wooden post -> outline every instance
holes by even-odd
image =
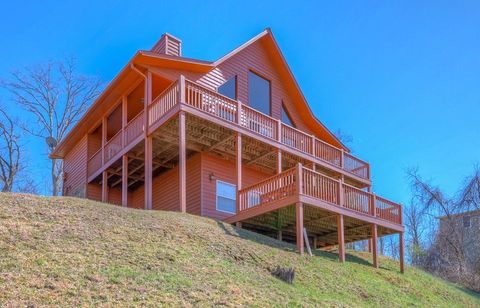
[[[185,77],[184,75],[180,75],[179,80],[178,94],[178,98],[180,103],[184,103],[186,102],[185,97]]]
[[[149,135],[148,134],[148,129],[150,124],[149,121],[149,107],[151,103],[152,97],[152,73],[148,70],[145,80],[144,102],[144,112],[145,132],[145,136]]]
[[[337,224],[338,244],[339,260],[341,263],[345,262],[345,250],[344,231],[344,218],[342,214],[338,214],[337,217]]]
[[[282,241],[282,231],[280,230],[278,230],[277,237],[278,240]]]
[[[311,136],[312,143],[312,147],[311,151],[313,156],[316,157],[316,153],[315,140],[316,139],[314,135]]]
[[[179,114],[179,180],[180,186],[179,184],[180,204],[180,210],[182,213],[186,213],[186,135],[185,118],[185,114],[182,110]]]
[[[344,158],[345,154],[344,149],[341,149],[340,164],[340,166],[343,170],[344,168],[344,160],[345,160]]]
[[[128,204],[128,157],[126,154],[122,156],[122,206],[127,208]]]
[[[128,113],[127,98],[126,96],[122,96],[122,147],[124,148],[126,145],[126,138],[125,129],[127,125],[128,121]]]
[[[319,236],[315,235],[313,237],[313,249],[317,249],[318,243],[318,237]]]
[[[280,119],[278,119],[277,122],[277,141],[280,143],[282,143],[282,123]]]
[[[105,169],[102,174],[102,202],[108,202],[108,173]]]
[[[303,192],[303,168],[301,163],[298,163],[297,166],[297,175],[296,173],[297,179],[297,192],[300,196]]]
[[[237,116],[236,121],[237,119],[237,123],[240,127],[242,124],[242,103],[239,101],[237,101]]]
[[[153,143],[152,136],[146,136],[145,143],[145,168],[144,166],[145,174],[145,181],[144,185],[145,197],[145,203],[144,207],[147,211],[152,209],[152,180],[153,173],[152,175],[153,166],[152,168],[153,162],[152,164],[153,157],[152,159]]]
[[[303,211],[304,213],[303,203],[299,202],[297,202],[295,206],[296,206],[296,240],[297,248],[300,254],[303,255],[304,253],[304,237],[303,235],[304,233],[303,228],[304,230],[303,221]]]
[[[372,239],[371,238],[367,240],[368,244],[368,252],[371,253],[372,251]]]
[[[345,199],[345,194],[343,186],[344,181],[343,174],[340,178],[339,183],[339,193],[338,198],[339,206],[342,207],[345,205],[344,197]]]
[[[312,253],[310,245],[308,236],[306,228],[303,228],[303,233],[305,245],[307,249],[308,254],[311,256],[312,256]]]
[[[400,247],[399,252],[400,270],[400,271],[403,275],[404,271],[404,236],[403,232],[400,232],[399,235],[399,243]]]
[[[372,248],[373,262],[373,266],[376,268],[380,267],[379,266],[378,262],[377,239],[377,226],[378,225],[374,224],[372,226]]]
[[[107,140],[107,119],[104,115],[104,117],[102,117],[102,143],[102,167],[106,162],[106,158],[105,160],[106,155],[105,151],[105,147]]]
[[[280,149],[278,149],[277,152],[277,174],[280,174],[282,171],[282,153]]]
[[[240,203],[239,192],[242,188],[242,137],[240,133],[236,133],[236,175],[237,179],[236,180],[237,188],[236,209],[236,214],[240,213]]]

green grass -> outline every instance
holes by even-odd
[[[405,276],[398,272],[398,263],[387,258],[380,258],[381,269],[372,268],[369,254],[349,253],[346,264],[340,264],[334,254],[320,253],[313,257],[302,257],[293,251],[293,246],[209,219],[171,212],[149,211],[126,209],[82,199],[36,197],[28,195],[0,194],[0,306],[41,306],[48,305],[169,306],[240,306],[389,306],[441,306],[445,307],[480,306],[480,296],[434,277],[420,270],[407,267]],[[296,276],[293,286],[272,277],[269,271],[278,265],[296,268]]]

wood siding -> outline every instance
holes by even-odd
[[[69,196],[86,197],[86,187],[87,167],[87,136],[83,137],[68,154],[65,156],[64,161],[63,169],[64,173],[63,194]]]
[[[311,135],[311,131],[303,121],[301,116],[295,107],[285,85],[273,63],[269,58],[268,54],[261,40],[247,47],[234,56],[228,59],[206,74],[201,74],[184,71],[163,68],[161,69],[153,67],[150,68],[153,72],[171,80],[177,80],[182,73],[186,78],[196,82],[212,90],[217,91],[217,88],[233,76],[237,76],[237,99],[248,106],[248,72],[251,71],[269,80],[271,84],[271,116],[276,119],[281,119],[281,115],[282,101],[285,106],[295,126],[299,129]]]
[[[152,209],[159,210],[178,211],[180,206],[179,199],[179,176],[178,165],[153,179],[152,188],[152,201],[153,199]],[[200,187],[201,155],[195,155],[195,156],[187,160],[187,213],[200,215]],[[132,193],[133,197],[130,207],[137,208],[144,208],[144,190],[143,186]]]
[[[233,215],[231,214],[216,210],[216,181],[218,180],[237,185],[236,184],[236,175],[235,162],[233,161],[226,160],[214,155],[206,153],[202,153],[201,173],[202,197],[202,208],[201,215],[219,219],[224,219]],[[252,185],[261,180],[272,176],[272,174],[266,173],[250,168],[244,166],[242,170],[242,176],[243,186],[247,186]],[[216,179],[214,180],[210,180],[210,174],[214,175]],[[187,174],[187,182],[188,180],[188,176],[191,174]]]

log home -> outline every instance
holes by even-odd
[[[182,40],[165,33],[151,50],[137,52],[58,146],[52,156],[64,160],[63,194],[88,198],[134,208],[179,211],[213,218],[289,242],[296,243],[299,252],[303,254],[305,243],[316,249],[327,249],[338,246],[340,262],[345,260],[345,243],[369,239],[373,255],[373,265],[378,267],[376,242],[379,236],[399,233],[401,271],[403,272],[403,227],[401,206],[373,193],[369,164],[349,153],[349,149],[326,128],[313,114],[282,54],[270,30],[266,30],[214,62],[182,57]]]

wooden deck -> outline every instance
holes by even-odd
[[[145,138],[145,127],[149,127],[147,135],[151,134],[180,111],[184,111],[188,113],[223,126],[251,138],[257,139],[282,151],[296,156],[304,160],[343,175],[367,186],[371,184],[369,164],[315,137],[283,123],[243,104],[204,87],[191,81],[182,78],[178,81],[173,83],[152,101],[148,108],[147,119],[142,111],[114,136],[99,149],[88,161],[88,181],[92,180],[98,176],[107,168]]]
[[[317,207],[331,213],[335,213],[394,230],[403,233],[402,218],[402,210],[400,205],[371,193],[346,184],[339,180],[328,177],[298,164],[297,166],[253,185],[238,191],[237,214],[225,220],[232,223],[246,220],[299,202]]]

